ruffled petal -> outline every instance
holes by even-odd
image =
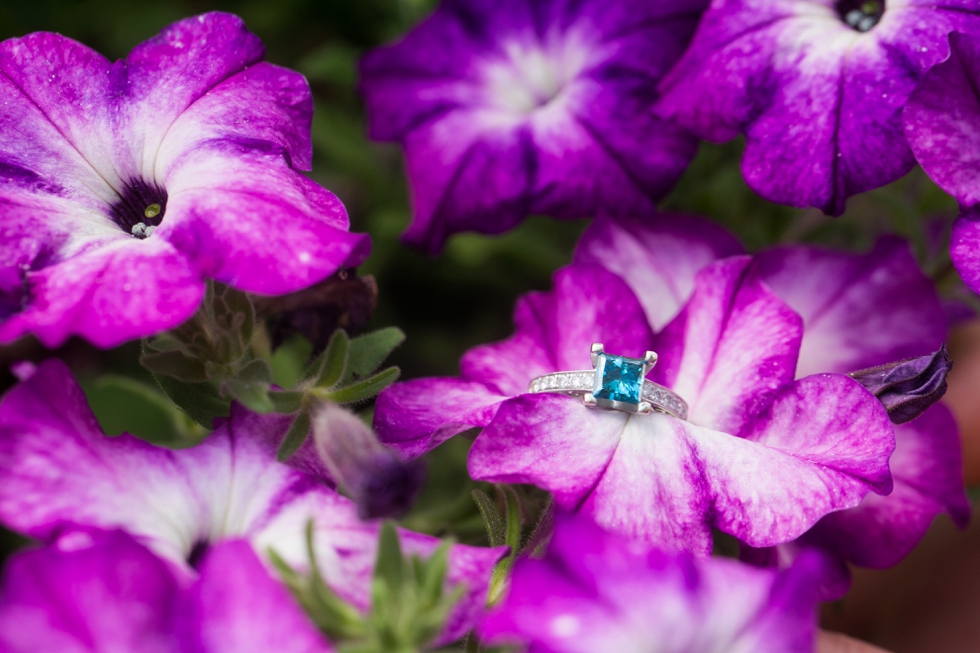
[[[708,266],[697,274],[693,296],[679,315],[659,335],[657,349],[659,361],[652,375],[655,380],[671,388],[689,403],[689,420],[697,424],[728,433],[738,433],[755,419],[756,414],[768,404],[773,394],[794,378],[803,327],[801,318],[761,283],[758,272],[748,257],[733,257]]]
[[[762,280],[784,301],[804,319],[804,331],[797,371],[798,378],[820,372],[846,373],[932,352],[939,348],[946,335],[946,321],[933,284],[923,273],[913,258],[906,242],[896,238],[882,238],[870,253],[860,255],[802,246],[783,247],[764,251],[757,256]]]
[[[885,496],[868,494],[858,507],[828,515],[804,538],[805,543],[818,545],[857,565],[876,568],[885,568],[898,563],[918,544],[936,515],[946,511],[960,527],[965,527],[970,515],[970,505],[964,490],[960,442],[957,428],[948,409],[937,403],[912,422],[895,427],[896,449],[889,462],[894,482],[894,492]]]
[[[711,527],[719,528],[754,546],[782,543],[800,536],[827,513],[857,505],[869,491],[888,492],[891,488],[887,462],[894,446],[893,430],[884,410],[859,384],[842,376],[829,375],[804,379],[779,392],[766,414],[760,416],[744,439],[662,415],[630,416],[611,461],[582,508],[603,527],[654,543],[668,551],[687,550],[706,557],[712,549]],[[572,468],[572,462],[558,466]]]
[[[169,193],[166,218],[152,237],[166,240],[189,259],[201,273],[248,292],[274,294],[292,292],[316,283],[345,265],[356,265],[366,258],[370,240],[366,235],[348,233],[346,211],[336,196],[288,167],[280,152],[241,148],[230,139],[213,141],[186,153],[170,168],[166,181]]]
[[[714,223],[693,216],[666,214],[652,214],[648,216],[614,218],[600,217],[588,227],[577,245],[574,260],[578,263],[590,263],[602,266],[618,275],[628,283],[645,309],[650,324],[657,332],[676,316],[693,292],[697,271],[720,258],[742,254],[744,249],[735,237]]]
[[[492,422],[477,438],[470,451],[468,469],[473,479],[504,483],[532,483],[553,493],[557,505],[567,508],[576,508],[589,493],[609,463],[629,418],[624,413],[589,410],[580,401],[568,397],[543,394],[522,396],[503,402]]]
[[[71,335],[80,335],[99,347],[110,348],[131,340],[152,335],[183,322],[192,316],[203,298],[205,285],[199,270],[195,269],[183,254],[165,241],[153,238],[141,241],[119,234],[107,244],[24,275],[27,288],[23,308],[0,325],[0,340],[8,342],[32,332],[49,348],[56,348]]]

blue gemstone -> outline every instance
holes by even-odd
[[[595,398],[639,405],[643,379],[643,360],[600,354],[597,361],[593,394]]]

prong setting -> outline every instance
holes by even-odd
[[[604,353],[603,343],[592,343],[590,355],[591,362],[594,369],[597,365],[599,356]]]
[[[655,366],[658,360],[658,356],[656,352],[650,351],[649,350],[645,352],[643,359],[643,375],[646,376]]]
[[[586,406],[592,408],[597,407],[598,403],[593,393],[586,393],[583,397],[583,401]]]

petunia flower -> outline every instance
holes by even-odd
[[[578,262],[556,273],[554,291],[527,295],[519,301],[515,314],[516,334],[507,341],[470,350],[462,361],[463,379],[425,379],[392,386],[379,397],[374,424],[383,440],[411,454],[425,450],[452,433],[476,426],[484,427],[471,448],[468,470],[475,479],[508,483],[532,483],[553,493],[557,506],[586,513],[607,529],[637,537],[672,551],[686,550],[707,556],[715,527],[755,546],[777,544],[798,537],[826,513],[856,506],[868,492],[888,493],[892,486],[886,463],[894,446],[893,429],[881,404],[857,382],[841,374],[820,374],[794,380],[802,335],[802,319],[762,284],[757,263],[747,256],[733,256],[707,264],[694,275],[688,297],[684,291],[691,266],[681,266],[663,282],[683,305],[655,337],[642,306],[624,279],[593,263]],[[648,349],[660,354],[650,379],[675,391],[690,406],[686,420],[662,413],[640,414],[589,409],[581,399],[557,394],[527,392],[532,378],[557,371],[590,369],[590,343],[602,342],[607,352],[638,359]],[[720,237],[693,251],[707,259],[730,241]],[[716,231],[691,218],[687,228]],[[666,261],[682,254],[659,247]]]
[[[586,0],[582,2],[515,0],[444,0],[434,14],[398,43],[369,53],[361,65],[361,88],[366,100],[371,137],[404,146],[413,217],[405,241],[437,253],[448,236],[462,230],[501,234],[534,212],[560,218],[590,217],[600,211],[628,213],[650,206],[668,191],[694,154],[696,141],[684,131],[652,114],[657,82],[680,57],[708,0]]]
[[[227,541],[212,548],[200,562],[200,576],[191,582],[127,533],[120,530],[75,529],[65,532],[49,546],[17,553],[9,560],[0,590],[0,648],[7,653],[114,651],[138,653],[243,653],[275,651],[283,653],[332,653],[333,648],[308,619],[283,585],[270,577],[247,542]]]
[[[251,293],[276,294],[299,290],[364,257],[370,244],[365,236],[349,233],[346,210],[335,196],[297,171],[310,169],[312,100],[307,81],[299,74],[261,61],[265,48],[236,16],[211,12],[173,24],[114,64],[81,44],[57,34],[37,33],[0,43],[0,295],[0,342],[33,332],[46,346],[57,346],[76,333],[104,348],[173,327],[191,316],[201,300],[209,277]]]
[[[303,468],[276,463],[276,450],[289,425],[289,415],[256,416],[236,405],[230,418],[196,447],[175,451],[156,447],[130,436],[108,437],[101,432],[81,391],[62,362],[53,359],[41,364],[35,374],[8,394],[0,405],[0,521],[7,527],[44,542],[53,540],[66,524],[105,529],[123,529],[189,575],[213,546],[230,539],[245,539],[264,560],[270,548],[295,569],[308,569],[304,529],[312,519],[317,563],[327,582],[342,597],[363,610],[370,606],[370,579],[377,549],[378,522],[361,522],[353,502],[338,494],[332,483],[311,464]],[[453,545],[447,583],[466,585],[465,597],[454,609],[442,638],[448,641],[464,634],[484,607],[490,570],[500,555],[499,550]],[[438,539],[402,530],[401,537],[405,550],[427,556],[440,544]]]
[[[890,183],[910,171],[916,162],[903,133],[901,114],[910,94],[925,71],[948,55],[946,37],[951,31],[980,32],[980,1],[968,0],[715,0],[703,19],[687,53],[660,85],[664,96],[657,112],[680,123],[706,139],[722,143],[744,132],[746,142],[741,171],[750,187],[767,199],[795,206],[814,206],[832,214],[842,214],[847,197]]]
[[[845,374],[935,352],[949,335],[947,321],[933,283],[921,272],[904,240],[883,237],[869,253],[855,254],[804,246],[786,246],[763,251],[756,257],[762,282],[802,317],[804,327],[795,377],[831,372]],[[754,561],[785,565],[804,547],[817,547],[826,554],[825,598],[838,598],[849,586],[844,561],[878,569],[896,564],[918,544],[936,515],[946,512],[962,527],[971,513],[964,488],[958,430],[947,407],[935,403],[914,421],[894,426],[896,448],[889,462],[895,490],[886,496],[869,493],[857,507],[826,516],[796,544],[747,554]],[[677,283],[665,284],[663,256],[671,256],[671,270],[689,270],[703,264],[705,251],[718,246],[719,236],[698,228],[684,229],[684,224],[668,217],[660,220],[598,220],[589,227],[578,246],[575,260],[593,262],[604,261],[643,298],[651,323],[662,323],[677,309]],[[683,244],[662,234],[667,227],[684,234]]]
[[[601,531],[587,520],[562,518],[558,522],[545,558],[518,560],[507,598],[483,619],[478,632],[487,643],[516,643],[529,645],[529,651],[555,653],[630,653],[655,650],[659,653],[706,653],[710,651],[769,653],[813,653],[816,634],[816,596],[812,584],[812,566],[807,559],[785,573],[757,569],[725,559],[698,560],[687,554],[671,555],[647,545]]]
[[[980,39],[971,35],[955,33],[949,36],[949,56],[926,74],[910,98],[904,114],[906,134],[917,159],[930,178],[959,202],[961,212],[950,233],[950,253],[952,261],[963,280],[974,292],[980,292],[980,186],[976,178],[977,149],[980,145],[980,100],[977,96],[976,86],[980,78]]]

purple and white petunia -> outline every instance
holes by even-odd
[[[653,115],[657,82],[681,56],[708,0],[584,0],[444,0],[435,13],[399,43],[374,51],[363,60],[361,89],[366,99],[371,136],[377,139],[403,143],[414,218],[404,240],[436,253],[450,234],[465,230],[500,234],[533,213],[562,218],[590,217],[600,212],[628,213],[650,207],[668,191],[694,154],[696,142],[687,132]]]
[[[980,80],[980,38],[955,32],[949,36],[949,56],[926,74],[910,98],[904,114],[906,134],[917,159],[929,177],[959,202],[961,210],[960,218],[954,223],[950,239],[950,254],[955,267],[966,284],[975,292],[980,292],[980,185],[977,181],[976,169],[980,144],[980,97],[976,88]]]
[[[41,541],[52,541],[67,524],[104,529],[124,529],[188,576],[208,549],[228,539],[246,539],[261,557],[271,548],[297,570],[308,568],[304,531],[312,519],[316,559],[326,581],[341,596],[363,610],[370,605],[370,580],[377,546],[378,522],[361,522],[354,503],[337,493],[332,483],[308,464],[305,469],[276,463],[276,450],[288,427],[289,415],[260,416],[234,406],[231,417],[196,447],[175,451],[156,447],[128,435],[108,438],[100,431],[81,391],[62,362],[54,359],[44,362],[28,380],[11,391],[0,405],[0,469],[5,481],[0,487],[0,523]],[[441,638],[447,641],[465,634],[483,609],[491,569],[500,556],[500,550],[455,545],[451,550],[448,583],[466,585],[466,594],[455,609]],[[400,532],[405,550],[427,556],[440,544],[438,539],[407,531]]]
[[[812,566],[808,558],[784,573],[757,569],[726,559],[697,560],[688,554],[673,555],[603,531],[580,517],[572,520],[562,515],[557,522],[554,535],[545,558],[518,560],[508,594],[502,604],[486,615],[478,631],[486,642],[527,644],[530,651],[553,653],[636,653],[655,650],[659,653],[702,653],[709,651],[768,653],[813,653],[817,597],[812,584]]]
[[[903,133],[901,112],[922,74],[948,54],[947,35],[953,31],[980,33],[980,0],[714,0],[683,59],[662,82],[663,99],[657,112],[676,120],[707,140],[722,142],[744,133],[747,141],[741,168],[748,185],[766,199],[795,206],[814,206],[834,215],[842,213],[848,196],[890,183],[910,171],[916,162]]]
[[[199,578],[189,580],[123,530],[72,529],[61,534],[50,546],[17,553],[8,563],[0,590],[0,649],[6,653],[120,651],[135,653],[332,653],[333,647],[315,628],[283,585],[271,577],[246,541],[224,541],[206,553],[199,566]]]
[[[507,341],[470,350],[461,362],[462,379],[423,379],[393,386],[379,396],[374,422],[381,438],[413,456],[453,434],[474,426],[484,428],[472,447],[468,467],[473,478],[504,483],[531,483],[550,491],[559,507],[590,514],[602,527],[643,539],[670,551],[687,550],[703,556],[711,552],[711,528],[717,528],[755,546],[778,544],[798,537],[827,513],[856,506],[868,492],[887,493],[892,489],[887,461],[894,447],[893,429],[881,404],[857,382],[841,374],[820,374],[794,380],[804,325],[800,317],[761,282],[759,264],[745,255],[707,262],[734,246],[731,241],[698,219],[672,217],[673,225],[663,231],[676,237],[680,226],[710,234],[702,246],[690,250],[708,264],[695,273],[696,264],[674,266],[659,286],[666,295],[664,307],[649,302],[666,326],[654,336],[643,307],[624,279],[594,263],[578,262],[556,273],[554,291],[523,296],[515,312],[516,334]],[[606,351],[636,358],[650,348],[661,358],[649,378],[676,391],[690,407],[687,421],[658,413],[643,415],[591,410],[578,399],[555,394],[526,394],[529,380],[544,373],[590,368],[590,343],[603,342]],[[678,251],[659,247],[645,259],[680,257]]]
[[[297,171],[310,169],[312,100],[307,82],[300,74],[262,62],[264,47],[235,15],[210,13],[173,24],[114,64],[78,42],[56,34],[38,33],[0,43],[0,250],[0,340],[7,341],[32,332],[47,346],[56,346],[75,333],[104,348],[176,326],[196,311],[209,277],[249,292],[269,295],[294,291],[321,280],[343,265],[357,264],[368,253],[368,237],[349,233],[346,210],[335,196]]]
[[[804,246],[791,246],[766,250],[756,256],[762,281],[804,320],[796,378],[827,372],[843,374],[933,352],[948,338],[947,320],[932,282],[921,272],[906,243],[896,238],[884,238],[867,254],[854,254]],[[888,495],[868,494],[857,507],[826,516],[796,544],[775,551],[751,552],[754,560],[784,564],[795,556],[801,546],[818,547],[826,552],[830,577],[825,579],[826,597],[837,598],[848,586],[842,561],[878,568],[894,565],[915,547],[936,515],[947,511],[961,527],[969,517],[969,505],[964,488],[958,430],[947,407],[937,403],[912,422],[895,426],[896,449],[889,462],[895,489]],[[681,281],[671,280],[661,270],[693,270],[711,258],[709,252],[718,251],[722,236],[668,218],[657,221],[598,220],[587,229],[575,253],[578,261],[605,262],[644,299],[650,321],[658,325],[671,317],[686,296],[681,290],[689,273],[680,273]]]

